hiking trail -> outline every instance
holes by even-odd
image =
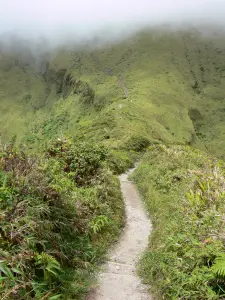
[[[129,175],[135,170],[133,168],[128,172],[123,174],[119,177],[123,196],[125,204],[126,216],[126,222],[124,230],[119,241],[113,249],[109,252],[108,259],[104,265],[100,274],[97,288],[89,294],[86,300],[151,300],[152,298],[148,291],[147,286],[143,285],[140,279],[136,274],[136,264],[148,244],[148,239],[151,232],[151,224],[144,209],[143,204],[137,191],[136,185],[128,179]]]

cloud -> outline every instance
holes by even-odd
[[[116,35],[136,30],[146,25],[158,25],[169,22],[176,24],[186,22],[213,22],[217,24],[224,24],[225,4],[225,0],[124,0],[0,0],[0,33],[11,32],[16,32],[30,38],[39,36],[43,36],[49,39],[56,40],[63,40],[75,38],[87,38],[92,36],[98,32],[110,32]]]

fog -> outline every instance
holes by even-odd
[[[50,42],[54,44],[62,43],[68,41],[78,41],[91,39],[95,36],[101,36],[106,39],[114,38],[118,38],[147,26],[156,26],[168,23],[178,27],[185,23],[194,24],[209,23],[213,23],[217,25],[224,25],[225,7],[225,0],[131,0],[0,0],[0,33],[2,37],[14,33],[25,38],[32,39],[39,37],[44,37]]]

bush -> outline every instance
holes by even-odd
[[[131,136],[125,143],[125,148],[128,150],[132,150],[138,152],[140,152],[144,150],[150,145],[150,141],[145,137],[141,136]]]
[[[85,142],[81,143],[73,144],[69,140],[65,139],[57,139],[52,142],[49,146],[47,150],[47,156],[55,158],[59,160],[64,172],[69,173],[73,176],[75,183],[80,186],[88,186],[92,181],[99,173],[107,156],[107,150],[103,146],[99,146],[91,144]]]
[[[137,154],[133,152],[120,151],[116,150],[111,150],[107,158],[107,163],[110,169],[111,170],[116,174],[120,174],[126,172],[129,168],[133,167],[135,160],[137,160]]]

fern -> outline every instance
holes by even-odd
[[[212,267],[212,270],[215,276],[216,275],[218,277],[225,279],[225,254],[223,254],[219,256],[215,259],[215,263]]]
[[[47,281],[51,281],[52,278],[56,277],[56,278],[58,277],[61,270],[59,262],[52,256],[44,252],[41,252],[43,253],[37,255],[36,258],[36,266],[40,267],[38,268],[44,271],[44,279]]]
[[[102,231],[104,227],[106,227],[109,223],[110,221],[108,217],[104,215],[99,215],[101,216],[95,216],[90,223],[90,227],[93,232],[94,233],[96,234]]]

